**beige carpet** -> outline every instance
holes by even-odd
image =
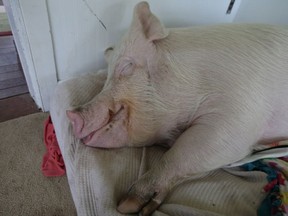
[[[40,215],[43,216],[51,215],[55,216],[76,215],[76,211],[71,196],[66,176],[64,177],[52,177],[48,178],[42,175],[41,168],[42,157],[45,151],[45,146],[43,142],[43,123],[49,114],[43,113],[39,113],[0,123],[0,215],[10,216],[23,215],[36,216]]]

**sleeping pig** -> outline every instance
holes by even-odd
[[[237,161],[248,155],[254,145],[288,138],[288,28],[265,25],[247,25],[241,24],[169,29],[165,28],[156,16],[152,14],[146,1],[136,5],[131,25],[127,33],[115,47],[107,49],[105,53],[108,64],[108,74],[103,90],[88,103],[73,110],[66,111],[73,128],[73,134],[88,146],[103,148],[136,147],[158,144],[165,144],[170,147],[158,163],[133,184],[118,206],[118,211],[122,213],[132,213],[141,211],[143,215],[149,215],[158,207],[172,188],[193,174],[209,171]]]

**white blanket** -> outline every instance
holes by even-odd
[[[161,147],[131,148],[113,149],[98,149],[85,146],[73,137],[71,130],[65,111],[73,106],[79,105],[88,101],[100,91],[104,83],[105,77],[101,71],[93,74],[88,74],[81,77],[61,82],[57,87],[51,101],[51,114],[57,137],[65,162],[69,183],[75,205],[79,216],[93,215],[102,216],[106,216],[122,215],[116,211],[117,203],[125,193],[131,184],[135,181],[159,160],[165,149]],[[265,174],[261,172],[249,172],[243,171],[238,168],[228,168],[218,170],[197,176],[193,176],[190,180],[180,185],[171,192],[160,207],[153,215],[158,216],[169,215],[173,216],[196,215],[225,215],[242,216],[255,215],[258,207],[266,194],[261,192],[264,185],[267,183]]]

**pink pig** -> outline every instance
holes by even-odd
[[[74,135],[88,146],[104,148],[137,147],[158,144],[165,144],[170,147],[156,166],[151,169],[132,185],[127,194],[120,202],[117,209],[122,213],[132,213],[141,211],[142,215],[150,215],[161,203],[172,188],[193,174],[209,171],[237,161],[248,155],[253,145],[288,138],[288,28],[265,25],[221,25],[217,26],[167,29],[151,12],[147,2],[140,2],[135,8],[132,23],[128,32],[116,47],[107,49],[105,53],[108,64],[108,75],[103,90],[88,103],[66,113],[73,126]]]

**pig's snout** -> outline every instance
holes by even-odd
[[[118,106],[114,108],[109,106],[102,102],[100,102],[96,104],[90,104],[82,108],[81,111],[73,111],[67,110],[66,112],[69,119],[72,125],[74,135],[79,139],[89,140],[87,139],[91,134],[91,133],[98,130],[107,124],[115,111],[113,110],[118,108]]]
[[[69,119],[72,125],[74,135],[78,138],[81,138],[81,133],[84,125],[84,121],[80,114],[76,111],[72,111],[68,110],[66,112],[67,116]]]
[[[90,146],[99,147],[117,147],[119,144],[116,143],[117,138],[123,140],[127,138],[126,133],[125,125],[123,123],[127,117],[127,106],[123,104],[119,103],[112,104],[109,106],[103,102],[98,104],[91,104],[80,111],[66,111],[68,117],[72,125],[73,131],[76,138],[81,139],[83,143]]]

